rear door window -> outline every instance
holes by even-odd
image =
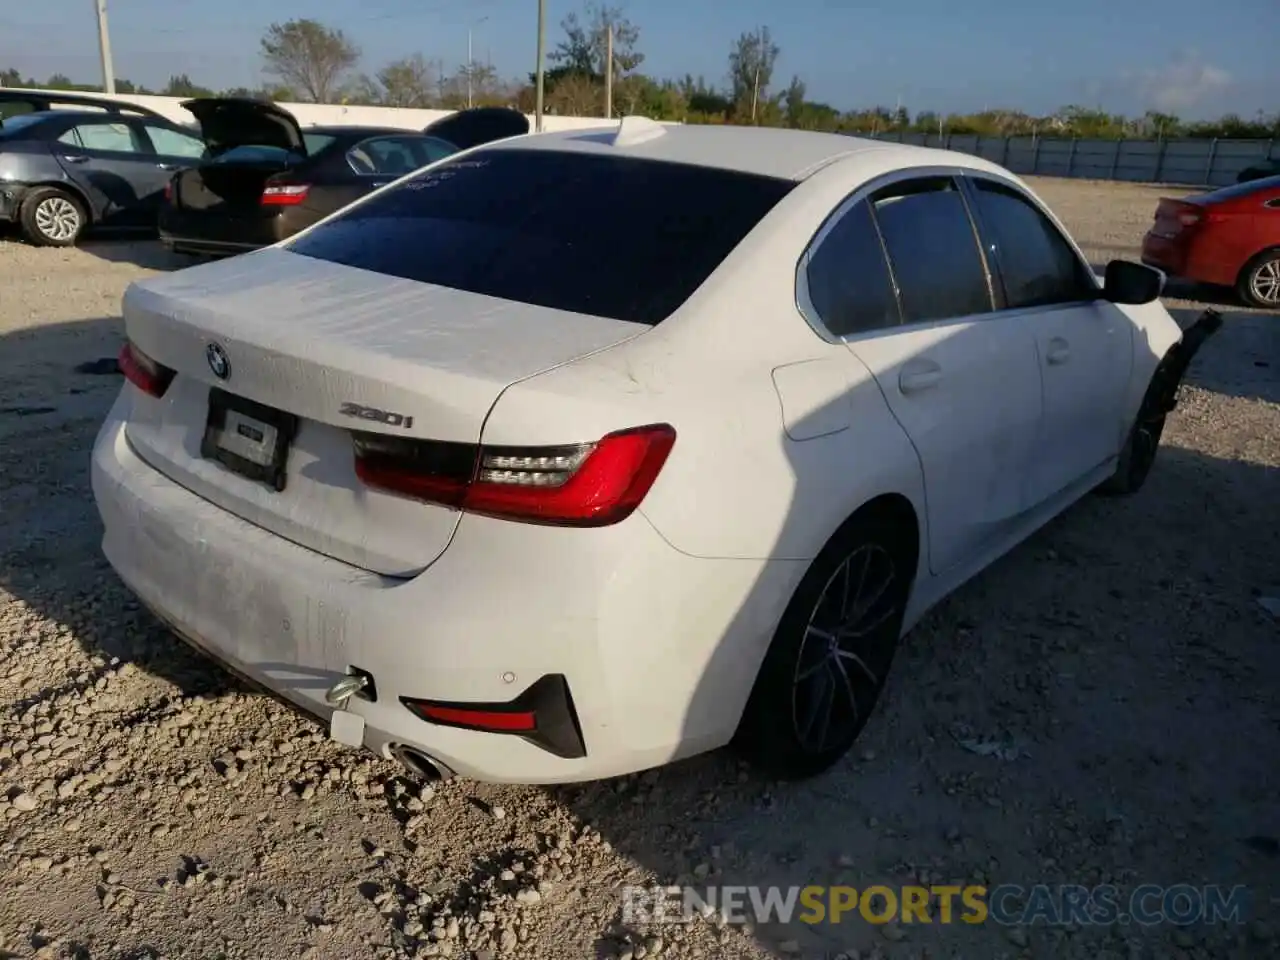
[[[930,177],[890,184],[872,195],[872,205],[900,293],[904,324],[912,324],[945,320],[990,312],[993,306],[980,249],[963,195],[951,177]]]
[[[90,151],[121,153],[149,153],[149,147],[129,124],[117,121],[94,121],[78,124],[59,137],[60,142],[80,147]]]
[[[793,181],[691,165],[581,152],[493,148],[443,162],[355,205],[286,245],[295,253],[379,273],[545,307],[653,325],[670,315],[698,288],[776,203],[794,187]]]

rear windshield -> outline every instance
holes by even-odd
[[[29,112],[11,116],[4,116],[0,124],[0,137],[15,135],[20,131],[47,118],[49,114],[41,112]],[[15,104],[3,104],[3,109],[17,105]]]
[[[355,206],[294,240],[287,248],[302,255],[393,276],[556,309],[654,325],[678,308],[775,204],[795,185],[792,181],[697,166],[623,157],[546,150],[490,149],[439,164]]]
[[[234,147],[218,155],[213,162],[221,164],[240,163],[277,163],[282,164],[299,163],[305,158],[284,148],[275,146],[246,144]]]

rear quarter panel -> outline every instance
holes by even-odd
[[[676,549],[697,557],[752,559],[812,559],[839,525],[860,506],[881,493],[900,493],[913,503],[924,532],[923,487],[919,461],[870,374],[844,346],[821,340],[799,313],[795,297],[795,271],[800,254],[831,209],[868,175],[863,171],[827,169],[804,182],[782,201],[672,317],[638,338],[509,387],[495,405],[483,430],[484,444],[553,444],[595,439],[612,430],[664,421],[676,427],[678,441],[640,510]],[[794,391],[795,376],[774,377],[778,369],[811,361],[823,365],[821,385]]]

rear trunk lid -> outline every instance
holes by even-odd
[[[530,126],[528,118],[519,111],[504,107],[477,107],[457,111],[430,124],[423,130],[424,134],[444,140],[463,150],[498,140],[528,134]]]
[[[392,576],[411,576],[428,566],[449,544],[459,513],[367,487],[355,475],[352,430],[477,445],[486,416],[508,385],[641,334],[650,327],[524,304],[363,271],[274,248],[146,280],[127,289],[123,317],[130,342],[176,374],[162,398],[139,394],[125,432],[140,457],[174,481],[240,517],[299,544],[361,568]],[[259,432],[279,411],[296,419],[279,490],[268,478],[252,479],[220,461],[205,439],[212,398],[229,392],[232,412],[214,415]]]
[[[1158,203],[1151,232],[1157,236],[1172,239],[1187,231],[1195,229],[1204,221],[1206,212],[1198,197],[1193,196],[1184,199],[1161,198]]]
[[[235,147],[249,145],[275,147],[306,156],[306,148],[300,127],[291,113],[269,101],[250,98],[227,97],[189,99],[180,105],[192,114],[200,126],[202,136],[215,156]]]
[[[173,180],[170,201],[175,209],[213,219],[274,216],[279,208],[263,208],[261,201],[264,187],[271,177],[287,172],[307,158],[306,140],[295,118],[287,111],[270,102],[248,98],[200,98],[183,102],[182,106],[196,118],[203,138],[208,143],[212,159],[198,167],[180,172]]]

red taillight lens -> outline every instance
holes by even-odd
[[[535,731],[537,724],[534,711],[509,711],[477,710],[437,705],[413,700],[405,702],[409,709],[425,719],[448,725],[461,726],[483,731],[502,732]]]
[[[165,203],[172,203],[174,195],[174,181],[171,179],[166,182],[163,193],[163,198]]]
[[[148,395],[158,398],[164,395],[175,375],[175,371],[160,364],[152,359],[129,341],[122,346],[118,356],[118,366],[127,380]]]
[[[550,525],[590,527],[619,523],[638,507],[657,478],[675,441],[676,433],[670,425],[658,424],[615,432],[594,443],[529,449],[473,446],[396,438],[381,434],[360,433],[355,436],[356,474],[368,485],[479,514]]]
[[[305,200],[309,190],[309,185],[303,184],[270,183],[264,188],[261,198],[262,206],[286,206],[300,204]]]

